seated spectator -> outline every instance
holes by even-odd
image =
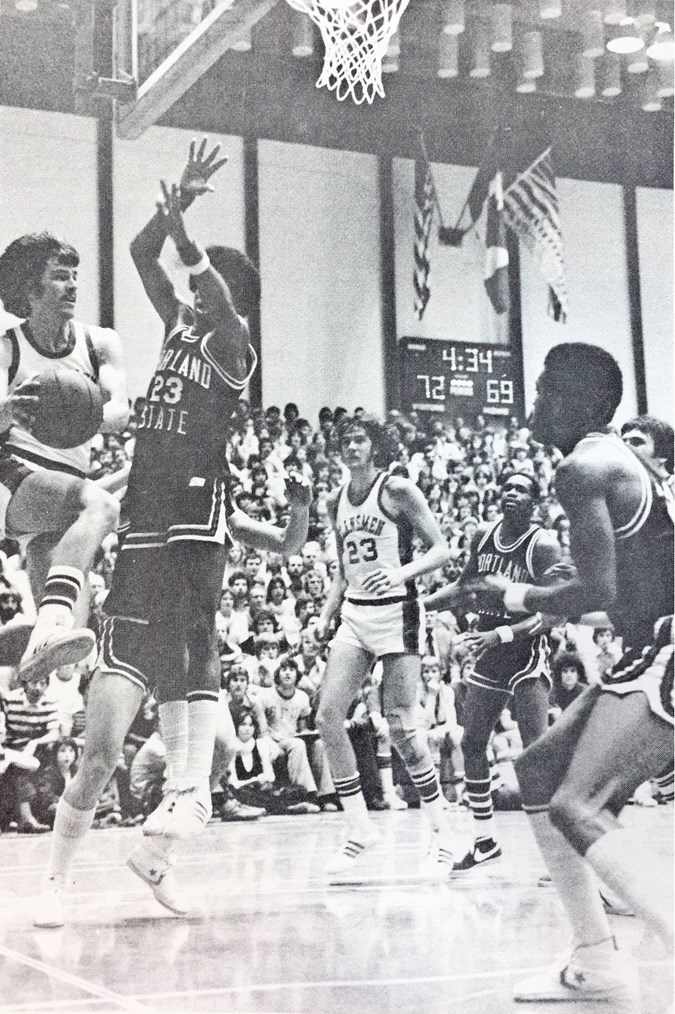
[[[19,833],[43,833],[50,828],[36,819],[32,811],[32,804],[36,795],[36,780],[35,771],[49,756],[48,747],[59,739],[58,705],[47,695],[48,678],[30,675],[23,678],[19,687],[6,693],[0,702],[0,745],[20,755],[3,774],[0,790],[6,819],[17,821]]]
[[[553,685],[549,711],[549,720],[555,720],[583,691],[587,687],[586,670],[582,660],[576,651],[563,651],[556,655],[552,664]]]
[[[441,680],[440,660],[433,656],[426,656],[422,659],[420,687],[420,724],[425,731],[432,758],[439,772],[441,784],[445,797],[454,803],[457,799],[453,785],[462,781],[464,776],[464,763],[461,747],[462,729],[457,720],[454,692],[450,684]]]
[[[284,656],[277,669],[274,687],[260,689],[260,700],[263,706],[272,741],[271,750],[272,761],[276,762],[281,757],[285,758],[291,783],[302,787],[325,809],[335,809],[333,798],[335,791],[322,744],[317,733],[307,729],[311,711],[309,699],[306,693],[296,687],[300,677],[298,666],[294,659]]]
[[[621,651],[616,643],[614,627],[610,625],[595,628],[593,635],[593,640],[598,649],[595,659],[597,677],[601,682],[607,679],[611,679],[612,672],[621,655]]]
[[[51,745],[48,756],[36,775],[36,793],[32,807],[35,818],[39,823],[53,827],[57,804],[65,789],[76,773],[79,761],[80,752],[77,743],[72,738],[66,738]]]
[[[299,669],[301,676],[298,687],[307,693],[310,701],[310,706],[314,715],[316,711],[316,699],[326,667],[326,663],[321,654],[322,648],[316,638],[312,629],[308,627],[301,632],[300,639],[300,653],[294,657]]]
[[[267,735],[268,730],[264,707],[261,702],[260,696],[251,685],[247,668],[242,664],[234,664],[230,669],[227,686],[226,702],[232,716],[233,724],[236,730],[243,713],[252,714],[256,727],[258,736]]]
[[[249,583],[246,573],[242,570],[232,572],[228,582],[228,587],[233,597],[232,611],[229,618],[228,641],[234,644],[239,644],[249,636],[251,619],[249,609],[248,593],[249,589]]]

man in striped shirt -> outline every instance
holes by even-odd
[[[25,678],[19,687],[4,694],[0,699],[0,761],[4,753],[4,748],[20,753],[26,764],[12,762],[2,781],[2,797],[13,802],[18,820],[18,830],[22,833],[40,833],[50,830],[48,826],[38,823],[32,813],[31,802],[35,794],[29,758],[34,758],[38,763],[45,748],[59,738],[58,705],[46,694],[48,678],[35,672],[32,677]]]

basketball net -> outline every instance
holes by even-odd
[[[340,101],[350,96],[356,104],[371,103],[376,95],[385,96],[382,81],[382,62],[391,38],[397,30],[400,19],[410,0],[319,0],[286,0],[292,7],[308,15],[320,29],[325,51],[323,69],[315,85],[333,90]]]

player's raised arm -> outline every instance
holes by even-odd
[[[98,382],[105,399],[103,414],[102,432],[119,432],[127,425],[129,418],[129,405],[127,391],[126,373],[124,369],[121,342],[118,335],[112,329],[105,329],[102,334],[96,341],[96,350],[100,363]]]
[[[159,316],[166,325],[170,324],[174,318],[180,301],[167,270],[161,260],[161,254],[167,234],[164,214],[159,208],[150,220],[131,242],[130,253],[147,295]]]
[[[347,587],[347,581],[344,573],[343,560],[343,548],[342,539],[336,527],[337,508],[340,492],[340,488],[331,492],[327,501],[327,507],[332,526],[335,532],[337,548],[338,570],[332,580],[326,600],[321,610],[315,630],[315,635],[318,640],[325,640],[331,625],[342,604]]]
[[[376,568],[364,578],[363,585],[368,592],[385,595],[390,589],[443,566],[450,558],[450,550],[435,518],[421,492],[410,480],[398,477],[391,477],[384,488],[385,494],[392,508],[394,516],[407,519],[411,525],[416,536],[420,538],[427,548],[423,554],[399,568]]]
[[[229,521],[230,529],[234,538],[253,548],[269,551],[288,556],[298,552],[306,541],[309,524],[309,509],[311,501],[311,490],[307,481],[289,477],[286,481],[286,494],[291,507],[289,519],[285,528],[280,528],[268,523],[254,520],[239,509],[235,509]]]

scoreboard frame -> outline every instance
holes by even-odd
[[[524,417],[524,395],[522,379],[522,367],[513,349],[506,345],[459,341],[447,339],[426,339],[403,337],[400,342],[400,383],[402,410],[406,413],[414,411],[423,416],[442,414],[449,417],[461,417],[473,423],[479,414],[488,419],[508,421],[511,416]]]

